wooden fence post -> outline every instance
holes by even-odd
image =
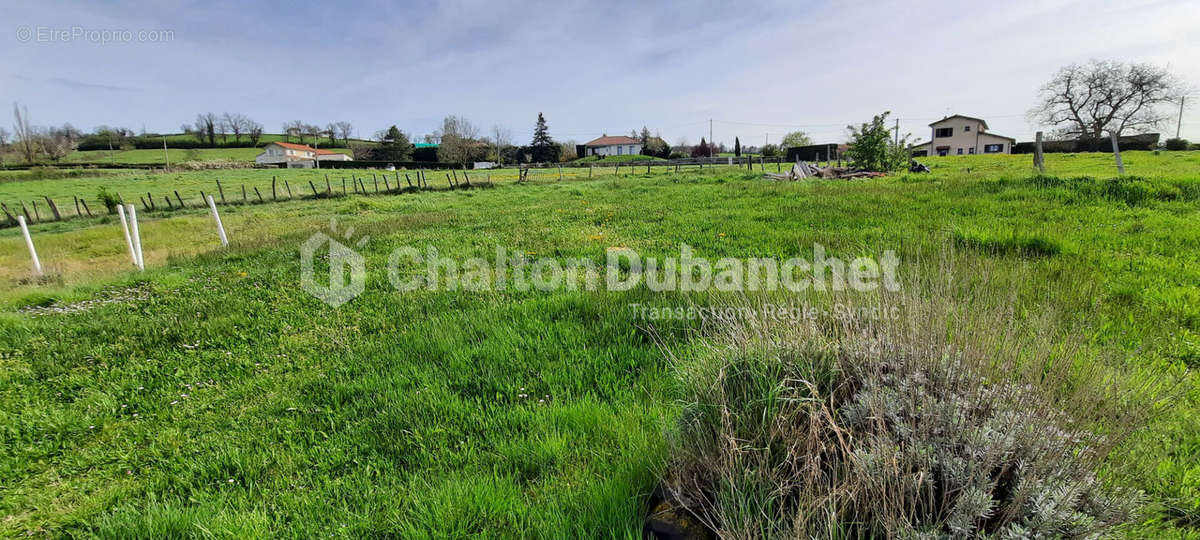
[[[52,199],[48,196],[44,196],[45,199],[51,210],[54,217],[55,221],[61,221],[62,219],[61,215],[56,205]]]
[[[264,203],[262,196],[257,187],[255,185],[254,190],[258,199],[260,203]]]
[[[91,214],[90,209],[87,204],[85,199],[80,199],[81,202],[85,211],[88,215],[88,217],[92,217],[92,212]]]
[[[243,199],[243,204],[248,204],[247,192],[244,183],[243,185],[242,183],[241,188]]]
[[[317,190],[316,192],[315,186],[311,180],[310,179],[309,183],[313,193],[313,197],[316,198],[318,197]]]
[[[273,176],[272,179],[272,199],[273,201],[277,200],[277,190],[276,185],[277,185],[275,176]]]
[[[292,192],[290,188],[290,185],[286,179],[285,180],[285,187],[288,194],[288,198],[291,199],[293,198]]]
[[[173,190],[177,200],[179,202],[181,209],[186,207],[186,206],[177,190]]]
[[[226,204],[226,200],[223,192],[223,188],[219,180],[217,178],[216,182],[219,192],[220,199],[222,204]]]
[[[16,224],[17,220],[4,203],[0,203],[0,209],[2,209],[6,217],[11,223]]]
[[[1045,172],[1044,164],[1044,157],[1042,141],[1043,141],[1043,131],[1037,131],[1035,137],[1034,165],[1040,174]]]
[[[148,199],[150,203],[150,207],[147,207],[147,210],[155,210],[156,208],[154,201],[152,197],[151,193],[147,192],[146,198]]]

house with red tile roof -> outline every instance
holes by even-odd
[[[272,142],[264,145],[264,151],[255,158],[257,164],[281,164],[286,163],[289,168],[312,168],[320,161],[351,161],[351,157],[343,153],[313,148],[307,145],[284,142]]]
[[[586,149],[586,155],[591,156],[626,155],[636,155],[641,153],[642,147],[641,140],[626,136],[608,136],[605,134],[600,137],[588,142],[584,145]]]

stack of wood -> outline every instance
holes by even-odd
[[[830,165],[825,167],[800,161],[795,163],[791,169],[786,173],[781,174],[767,173],[765,177],[781,180],[798,180],[808,178],[840,179],[857,178],[871,178],[885,176],[885,173],[867,171],[851,167],[841,167]]]

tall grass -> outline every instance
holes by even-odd
[[[696,358],[676,359],[677,372],[684,390],[684,410],[665,477],[671,495],[724,538],[819,537],[1086,537],[1105,532],[1131,518],[1140,500],[1135,492],[1099,480],[1097,473],[1117,447],[1148,422],[1169,387],[1160,376],[1129,372],[1094,356],[1088,348],[1052,322],[1055,314],[1022,316],[1012,298],[999,293],[981,297],[947,281],[910,279],[903,293],[817,299],[835,305],[864,307],[797,321],[752,317],[718,322],[713,344]],[[950,255],[934,275],[988,272],[988,261]]]

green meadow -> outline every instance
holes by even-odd
[[[1167,378],[1175,385],[1167,402],[1122,404],[1156,409],[1149,424],[1104,461],[1103,480],[1141,492],[1141,513],[1119,531],[1127,537],[1200,538],[1200,382],[1189,372],[1200,365],[1200,152],[1127,152],[1124,177],[1118,177],[1110,154],[1048,154],[1046,174],[1033,173],[1029,156],[969,156],[925,159],[934,172],[860,180],[775,181],[735,167],[588,169],[541,170],[520,184],[515,170],[472,171],[470,188],[451,189],[443,171],[428,173],[432,189],[376,194],[371,171],[251,170],[121,174],[50,179],[11,175],[0,178],[0,201],[11,207],[50,195],[73,215],[72,197],[86,197],[95,217],[34,224],[30,230],[48,275],[34,279],[23,239],[14,227],[0,232],[0,536],[172,537],[641,537],[643,520],[679,429],[681,389],[689,384],[684,367],[722,330],[698,320],[648,320],[630,305],[674,308],[733,305],[746,300],[734,294],[630,291],[394,290],[387,273],[389,255],[399,247],[434,248],[451,259],[493,258],[497,245],[532,258],[604,260],[610,248],[630,248],[645,256],[676,256],[684,243],[700,257],[812,257],[815,244],[843,259],[895,251],[902,276],[955,283],[958,303],[998,298],[1011,307],[1011,323],[1071,333],[1105,369],[1128,374],[1131,388]],[[316,232],[328,232],[332,218],[340,235],[352,228],[368,272],[364,293],[334,309],[300,289],[300,244]],[[117,221],[104,213],[96,194],[103,188],[133,202],[150,191],[161,208],[139,213],[147,271],[133,271]],[[232,245],[220,248],[211,219],[203,208],[163,211],[161,197],[175,190],[197,207],[201,190],[214,195],[220,178],[228,203],[220,207]],[[271,203],[272,178],[291,187],[294,199]],[[341,193],[341,177],[364,179],[368,194]],[[309,182],[322,192],[328,173],[334,197],[313,197]],[[948,331],[985,334],[995,330],[980,324]]]

